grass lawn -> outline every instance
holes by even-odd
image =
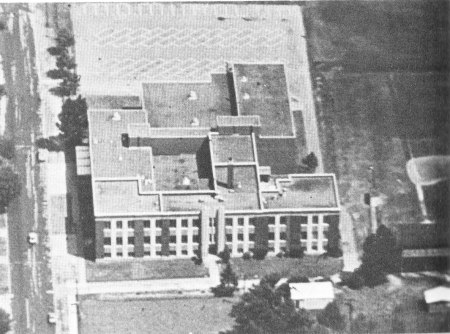
[[[90,262],[86,262],[87,280],[89,282],[115,281],[132,280],[161,279],[196,277],[204,277],[208,275],[207,269],[202,265],[195,265],[190,259],[144,260],[136,259],[132,261],[114,261],[110,260],[106,261]]]
[[[306,256],[302,259],[269,257],[263,260],[244,260],[241,258],[232,258],[231,261],[233,269],[239,278],[261,278],[269,274],[275,273],[279,273],[286,277],[293,276],[303,276],[310,277],[323,276],[325,277],[340,272],[342,269],[342,260],[333,258],[322,258],[315,256]]]
[[[448,332],[450,329],[449,324],[450,314],[442,313],[431,314],[426,311],[423,301],[423,291],[443,283],[436,279],[423,277],[421,278],[410,278],[402,280],[403,284],[397,291],[388,291],[389,283],[373,288],[366,287],[360,290],[355,290],[345,289],[343,293],[338,295],[337,299],[342,311],[348,312],[348,306],[344,305],[349,302],[353,305],[354,315],[363,314],[373,321],[375,325],[373,332],[382,333],[394,332],[393,324],[400,332]]]
[[[106,301],[91,299],[82,299],[80,306],[80,334],[115,334],[170,333],[215,333],[232,328],[234,321],[228,315],[233,304],[237,302],[237,298],[220,298],[201,297],[195,298],[154,299],[148,300],[126,300]]]

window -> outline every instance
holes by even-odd
[[[240,246],[237,250],[238,253],[243,253],[243,248],[241,247]]]
[[[307,238],[307,232],[306,231],[302,231],[301,234],[301,239],[306,240]]]
[[[172,243],[176,243],[176,235],[171,235],[170,237],[170,241],[168,242]]]
[[[176,220],[173,219],[169,221],[169,226],[173,228],[176,228]]]
[[[314,239],[318,239],[318,231],[316,230],[314,231],[312,231],[312,238]]]
[[[135,222],[133,221],[128,221],[128,228],[130,229],[134,229],[135,225]]]
[[[135,253],[134,252],[130,252],[129,251],[128,256],[133,257],[135,257]]]
[[[188,251],[186,250],[182,250],[181,254],[182,252],[182,255],[188,255]]]
[[[176,250],[170,250],[169,253],[169,255],[174,256],[176,255]]]
[[[286,240],[287,239],[287,235],[286,232],[280,232],[280,240]]]
[[[150,251],[144,251],[144,256],[150,256],[150,254],[151,256]]]
[[[255,241],[255,233],[250,233],[249,236],[249,241]]]
[[[111,238],[109,237],[105,237],[104,240],[104,245],[111,245]]]
[[[239,241],[243,241],[244,239],[244,235],[241,233],[238,234],[238,239]]]
[[[193,242],[195,243],[199,243],[199,241],[200,239],[198,234],[194,234],[196,235],[193,235]]]
[[[188,227],[188,220],[186,219],[182,219],[181,223],[182,227]]]
[[[156,244],[161,244],[161,236],[156,236],[155,239]]]
[[[286,225],[288,220],[288,216],[281,216],[280,219],[280,224],[285,225]]]
[[[162,220],[156,220],[156,228],[162,228]]]
[[[312,246],[312,250],[317,250],[318,249],[316,244],[313,244]]]
[[[135,242],[135,238],[133,237],[128,237],[128,244],[132,245],[133,243],[133,246]]]
[[[314,224],[318,224],[319,217],[316,215],[312,217],[312,223]]]
[[[186,235],[182,235],[181,240],[182,243],[187,243],[188,241],[188,236]]]
[[[105,223],[104,221],[104,229],[110,229],[111,227],[111,222],[110,221],[106,221]]]
[[[116,240],[116,244],[118,245],[122,245],[123,244],[123,240],[122,237],[117,237]]]
[[[225,225],[228,226],[232,226],[233,224],[233,219],[231,218],[226,218],[225,221]]]
[[[162,251],[156,251],[156,255],[158,256],[162,256]]]
[[[122,257],[123,255],[122,251],[117,251],[116,256],[118,257]]]
[[[104,255],[104,257],[111,257],[111,253],[109,252],[105,252]]]
[[[239,226],[243,226],[244,224],[244,218],[238,218],[238,224]]]
[[[200,220],[198,219],[194,219],[193,222],[193,226],[198,227],[200,227]]]
[[[116,223],[116,227],[117,229],[121,229],[122,227],[122,221],[117,221]]]
[[[232,242],[232,234],[226,234],[226,241],[228,242]]]
[[[325,230],[323,232],[323,237],[324,239],[328,239],[328,232],[329,231]]]
[[[144,228],[150,228],[151,224],[150,226],[150,221],[146,220],[145,222],[144,220],[143,226],[144,224]]]
[[[268,239],[270,240],[274,240],[275,235],[274,232],[269,232],[268,235]]]
[[[144,236],[144,243],[149,244],[150,244],[151,240],[150,242],[150,236]]]

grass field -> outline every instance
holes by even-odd
[[[410,332],[447,332],[450,330],[449,323],[449,314],[443,313],[431,314],[427,312],[423,300],[423,291],[443,283],[436,279],[423,277],[419,278],[402,279],[402,286],[398,289],[390,292],[388,283],[374,288],[370,288],[366,287],[360,290],[355,290],[345,289],[343,293],[338,295],[337,300],[343,312],[348,312],[348,302],[353,306],[354,315],[363,314],[374,322],[374,328],[370,331],[375,333]]]
[[[217,333],[222,330],[230,329],[233,325],[233,319],[228,315],[231,310],[232,304],[236,302],[237,298],[204,298],[182,298],[166,299],[105,301],[92,299],[85,299],[81,301],[80,308],[81,317],[80,328],[80,334],[124,334],[163,333],[167,334],[174,333],[193,333],[197,334],[208,333]]]
[[[132,261],[120,261],[86,262],[87,280],[89,282],[114,281],[133,280],[156,279],[182,278],[189,277],[204,277],[208,275],[207,269],[202,265],[196,265],[189,259],[155,260],[142,260],[136,259]]]
[[[295,276],[302,276],[311,277],[322,276],[326,277],[339,272],[342,270],[342,260],[333,258],[321,258],[314,256],[306,256],[302,259],[269,257],[263,260],[244,260],[241,258],[232,258],[231,261],[233,269],[239,278],[243,279],[244,277],[248,279],[255,278],[261,278],[269,274],[278,273],[286,277]]]

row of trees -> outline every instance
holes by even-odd
[[[12,161],[15,155],[15,150],[14,143],[12,140],[5,138],[0,138],[0,214],[6,213],[6,208],[10,205],[11,201],[18,197],[20,195],[21,187],[20,178],[13,166]]]
[[[39,138],[36,143],[38,147],[47,149],[50,151],[59,151],[71,148],[82,143],[83,139],[88,138],[88,132],[87,105],[86,100],[77,94],[79,86],[80,77],[76,72],[76,64],[72,50],[75,42],[73,34],[68,29],[60,29],[55,39],[56,45],[47,49],[50,54],[56,57],[56,68],[48,71],[46,76],[59,81],[59,85],[50,89],[51,93],[62,98],[63,102],[61,113],[58,116],[59,122],[56,124],[60,132],[59,136],[54,136],[47,138]]]

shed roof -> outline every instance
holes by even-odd
[[[294,300],[317,299],[334,299],[334,291],[333,286],[331,282],[312,282],[308,283],[293,283],[289,284],[290,289],[291,293],[291,299]]]
[[[424,298],[426,303],[429,304],[441,302],[449,302],[450,304],[450,287],[446,286],[437,286],[439,287],[432,288],[428,290],[424,291]]]

